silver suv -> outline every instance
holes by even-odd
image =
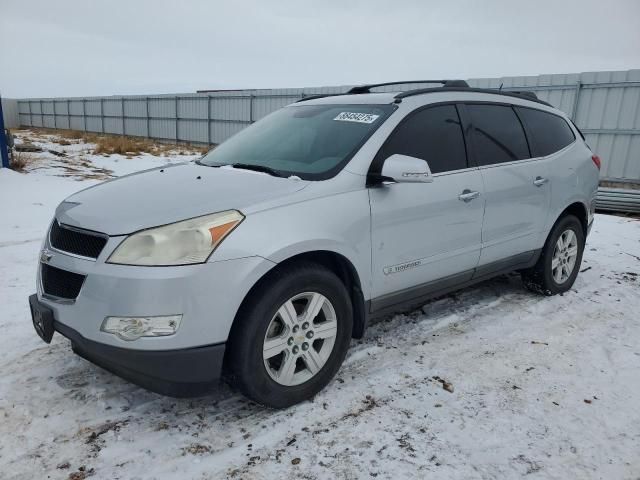
[[[77,192],[59,205],[40,255],[36,293],[29,298],[34,326],[42,338],[49,343],[55,330],[70,340],[75,353],[150,390],[177,396],[201,393],[223,376],[256,403],[282,408],[310,398],[328,384],[340,367],[352,338],[361,338],[372,318],[423,304],[426,300],[509,271],[521,271],[524,286],[548,296],[567,291],[575,282],[593,215],[600,163],[566,115],[530,94],[473,89],[461,81],[441,81],[441,86],[393,93],[370,93],[374,85],[356,87],[347,94],[308,98],[273,113],[193,162],[134,174]]]

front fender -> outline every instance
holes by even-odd
[[[274,262],[278,263],[299,254],[317,251],[328,251],[342,255],[352,263],[360,279],[365,300],[370,297],[371,244],[370,231],[369,199],[366,189],[351,191],[312,199],[250,214],[245,219],[229,236],[213,254],[210,261],[218,261],[251,256],[259,256]]]

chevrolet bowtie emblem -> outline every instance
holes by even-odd
[[[43,249],[40,256],[40,261],[43,263],[48,263],[51,259],[53,255],[52,254],[48,249]]]

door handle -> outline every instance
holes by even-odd
[[[480,192],[476,191],[472,191],[468,189],[466,189],[458,196],[459,200],[463,201],[467,203],[474,199],[479,197],[480,193]]]
[[[539,187],[545,184],[549,181],[548,178],[537,176],[533,183],[535,186]]]

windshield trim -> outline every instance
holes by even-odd
[[[329,179],[334,177],[344,169],[344,168],[371,137],[386,121],[397,109],[399,105],[393,104],[362,104],[341,103],[337,104],[331,104],[331,106],[344,107],[360,107],[367,106],[381,108],[384,112],[381,116],[381,121],[365,135],[343,159],[334,166],[326,171],[318,173],[301,172],[278,169],[274,169],[285,178],[293,176],[298,177],[303,180],[312,181],[320,181]],[[206,155],[197,160],[198,165],[217,168],[226,164],[208,164],[201,161]],[[297,108],[303,106],[309,106],[302,103],[300,104],[293,104],[282,108]]]

